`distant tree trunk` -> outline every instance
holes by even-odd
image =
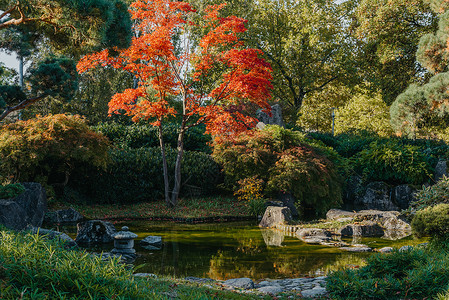
[[[167,160],[166,155],[165,144],[163,138],[163,128],[161,123],[158,128],[160,146],[163,164],[163,170],[164,184],[165,200],[167,207],[171,207],[170,199],[169,194],[169,184],[168,175]]]
[[[185,123],[185,119],[183,119],[178,137],[177,146],[177,155],[175,167],[175,174],[174,178],[175,180],[171,201],[172,207],[176,207],[178,203],[178,199],[181,186],[181,167],[184,149],[183,148],[184,137],[186,124]]]

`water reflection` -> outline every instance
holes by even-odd
[[[192,276],[219,279],[225,279],[241,277],[249,277],[254,279],[271,278],[286,278],[321,275],[344,266],[359,266],[363,264],[363,259],[370,255],[369,253],[353,253],[343,252],[337,248],[307,244],[293,236],[283,235],[280,231],[260,229],[254,224],[248,223],[205,224],[193,225],[168,223],[142,222],[127,222],[126,225],[139,236],[136,242],[136,248],[138,256],[135,265],[146,264],[139,272],[144,272],[182,277]],[[399,246],[419,243],[423,241],[415,241],[409,237],[404,240],[398,241],[392,241],[372,238],[353,241],[349,239],[343,239],[348,243],[354,242],[367,244],[371,247],[379,248],[387,246]],[[155,235],[162,236],[163,244],[161,250],[147,250],[139,246],[139,240],[149,235]]]

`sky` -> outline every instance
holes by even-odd
[[[6,65],[7,67],[16,69],[17,70],[18,70],[19,64],[18,60],[14,57],[16,56],[7,55],[6,53],[0,52],[0,62]]]

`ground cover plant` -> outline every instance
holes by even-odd
[[[365,266],[355,270],[341,270],[330,274],[327,281],[327,286],[331,299],[424,299],[428,297],[434,297],[447,290],[449,279],[449,256],[447,252],[440,252],[434,251],[430,248],[426,249],[417,247],[404,251],[400,251],[396,250],[389,254],[375,254],[369,257]]]
[[[125,205],[115,204],[78,204],[59,202],[53,204],[52,209],[60,209],[73,207],[86,217],[90,219],[109,219],[160,218],[168,217],[169,218],[203,218],[227,216],[247,217],[251,215],[247,208],[247,204],[232,197],[214,196],[215,197],[193,198],[181,198],[177,209],[168,208],[163,202],[158,201],[135,203],[128,203]]]
[[[186,299],[260,299],[260,296],[253,296],[182,284],[179,280],[167,278],[140,278],[132,276],[133,270],[123,264],[120,264],[118,259],[109,260],[105,262],[83,251],[65,249],[63,243],[56,240],[50,240],[38,235],[24,232],[19,233],[0,228],[0,297],[6,299],[163,299],[168,299],[175,293],[177,298]]]

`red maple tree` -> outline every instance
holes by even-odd
[[[218,15],[225,4],[209,6],[202,15],[185,2],[166,0],[139,0],[130,5],[130,11],[135,23],[134,29],[137,36],[133,39],[131,47],[121,51],[115,56],[110,56],[107,50],[88,55],[81,59],[77,67],[80,73],[99,66],[109,66],[131,72],[138,81],[137,87],[114,95],[109,104],[109,113],[123,113],[132,116],[134,121],[145,119],[158,128],[160,145],[162,154],[166,204],[170,206],[176,206],[181,185],[181,166],[183,154],[184,134],[189,128],[205,123],[207,132],[216,136],[236,134],[254,126],[257,120],[240,112],[226,108],[249,102],[257,105],[267,111],[271,109],[267,102],[271,95],[271,66],[258,56],[262,55],[259,50],[246,48],[240,36],[245,30],[246,20],[234,16],[222,18]],[[177,145],[177,158],[175,166],[174,185],[170,196],[170,190],[163,133],[164,125],[170,116],[178,116],[181,120]],[[179,112],[173,106],[172,97],[183,105]]]

